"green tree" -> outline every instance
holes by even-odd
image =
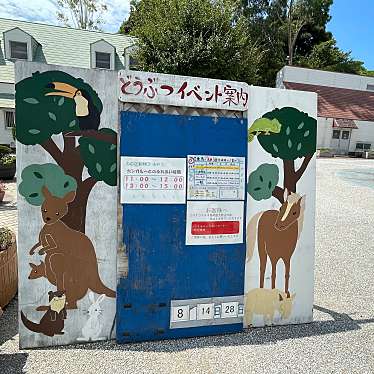
[[[316,139],[317,121],[306,113],[302,112],[295,108],[289,107],[285,107],[280,109],[276,109],[263,115],[262,118],[277,119],[281,125],[281,131],[278,133],[272,133],[269,135],[260,134],[256,136],[263,149],[274,157],[282,159],[283,163],[283,187],[278,186],[274,183],[276,172],[264,164],[249,176],[249,181],[255,181],[253,188],[260,187],[257,191],[249,189],[251,196],[258,200],[258,197],[266,198],[270,193],[282,203],[284,192],[286,188],[290,192],[296,192],[297,183],[303,175],[316,150]],[[301,166],[295,170],[295,159],[302,158]],[[263,181],[256,182],[261,177]],[[271,181],[270,188],[268,182]]]
[[[116,183],[116,134],[113,130],[106,128],[99,128],[102,109],[102,102],[93,88],[82,80],[60,71],[49,71],[42,73],[38,72],[16,84],[17,130],[17,140],[26,145],[39,145],[48,152],[65,174],[73,178],[77,184],[75,200],[69,205],[69,213],[62,219],[68,226],[84,233],[85,229],[86,206],[89,194],[97,182],[101,181],[113,187]],[[63,149],[59,148],[54,140],[56,135],[63,137]],[[83,176],[85,166],[90,176],[84,180]],[[77,107],[83,102],[83,108],[87,108],[87,114]],[[39,174],[43,176],[44,172],[38,170]],[[78,145],[75,144],[78,137]],[[25,191],[29,189],[25,187]]]
[[[306,55],[310,52],[314,45],[331,38],[331,34],[325,31],[326,24],[330,18],[329,11],[332,0],[246,0],[239,0],[237,14],[244,16],[247,20],[252,40],[258,41],[261,46],[264,57],[260,69],[260,84],[267,86],[274,86],[276,78],[276,73],[287,63],[297,63],[297,57]]]
[[[130,11],[129,18],[122,23],[119,30],[119,33],[126,34],[130,34],[135,25],[134,17],[135,19],[136,17],[136,12],[137,12],[140,1],[141,0],[130,0]]]
[[[331,40],[321,43],[313,47],[311,53],[299,60],[298,65],[309,68],[326,70],[330,71],[347,73],[358,74],[365,74],[365,69],[362,62],[360,61],[353,60],[351,56],[351,52],[346,53],[340,50],[336,45],[336,41],[332,38]]]
[[[330,20],[329,9],[332,4],[333,0],[278,0],[272,2],[280,20],[281,28],[287,35],[288,64],[293,66],[294,60],[294,55],[298,40],[301,33],[308,25],[312,25],[325,27],[326,23]]]
[[[66,26],[90,30],[101,30],[102,18],[103,14],[107,11],[107,5],[100,0],[57,0],[58,10],[56,14],[58,20]]]
[[[273,164],[261,164],[255,171],[251,173],[248,179],[247,190],[250,195],[257,201],[269,199],[271,197],[274,190],[277,185],[279,178],[279,170],[277,165]]]
[[[74,178],[65,174],[64,170],[59,166],[51,163],[45,164],[31,164],[23,169],[21,175],[21,182],[19,186],[19,191],[21,195],[25,197],[26,201],[32,205],[40,206],[44,203],[44,198],[42,191],[43,186],[47,187],[53,196],[62,198],[68,193],[77,189],[77,184]]]
[[[258,83],[258,71],[262,58],[262,54],[255,42],[251,39],[247,23],[244,17],[235,17],[236,6],[234,1],[218,0],[213,2],[209,0],[144,0],[134,3],[129,20],[121,26],[121,32],[128,32],[138,38],[138,48],[135,56],[139,69],[164,73],[243,81],[250,83]]]

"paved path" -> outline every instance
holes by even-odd
[[[114,342],[97,343],[85,345],[23,351],[18,350],[17,304],[16,300],[8,307],[0,321],[0,373],[49,373],[68,374],[101,373],[231,373],[374,373],[374,233],[374,190],[339,179],[334,173],[338,170],[353,169],[374,170],[374,161],[320,159],[317,163],[317,189],[316,245],[315,322],[311,324],[254,329],[247,332],[231,335],[146,343],[119,346]]]
[[[0,203],[0,227],[8,227],[17,232],[17,207],[16,203],[17,197],[16,184],[13,180],[12,182],[5,182],[7,187],[4,199],[2,203]]]

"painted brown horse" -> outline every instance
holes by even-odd
[[[267,261],[269,256],[272,267],[272,288],[275,289],[276,277],[276,267],[279,260],[282,259],[285,266],[285,291],[289,296],[289,287],[290,265],[291,258],[295,250],[297,242],[302,230],[303,226],[305,203],[305,195],[302,197],[296,193],[289,194],[285,188],[284,197],[284,201],[279,210],[269,210],[257,213],[249,222],[247,228],[247,245],[246,262],[250,261],[253,255],[256,238],[256,232],[258,237],[257,241],[260,264],[260,288],[264,288],[264,279]]]

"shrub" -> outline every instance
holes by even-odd
[[[15,163],[16,159],[16,156],[12,155],[5,155],[1,157],[0,158],[0,165],[6,166],[10,166]]]
[[[13,234],[11,230],[3,227],[4,228],[0,228],[0,251],[6,250],[12,243],[13,241]]]
[[[7,155],[11,153],[12,151],[9,147],[4,145],[0,145],[0,158],[1,158],[5,155]]]

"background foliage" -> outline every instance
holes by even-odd
[[[330,19],[330,10],[333,0],[168,0],[132,0],[130,17],[121,25],[120,32],[138,37],[137,68],[141,70],[216,78],[241,80],[251,84],[274,86],[277,73],[285,64],[347,73],[372,75],[364,67],[362,62],[354,60],[349,52],[341,51],[337,46],[332,34],[325,29]]]
[[[165,73],[244,81],[251,83],[259,83],[259,72],[263,54],[260,47],[252,37],[245,17],[241,16],[234,18],[236,9],[236,2],[221,0],[214,1],[206,0],[144,0],[139,2],[132,2],[132,10],[129,20],[122,25],[120,32],[129,33],[138,38],[138,50],[136,57],[138,69]]]

